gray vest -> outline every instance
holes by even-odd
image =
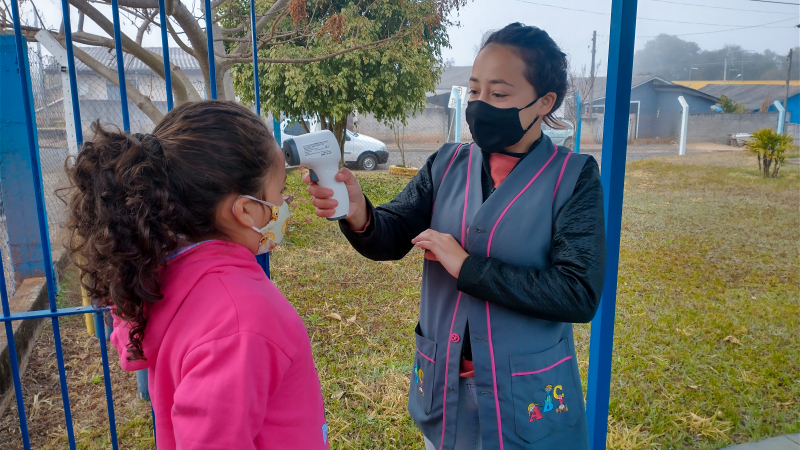
[[[547,321],[523,315],[458,291],[456,281],[439,262],[425,259],[424,263],[419,322],[415,331],[416,347],[409,399],[409,413],[426,437],[440,450],[454,447],[462,337],[469,321],[483,449],[589,449],[584,401],[574,344],[572,324]],[[435,200],[430,228],[454,236],[469,254],[496,258],[508,264],[546,269],[551,265],[549,256],[554,216],[571,196],[587,157],[555,147],[546,135],[540,145],[526,156],[484,204],[481,185],[482,153],[476,145],[446,145],[440,151],[432,167]]]

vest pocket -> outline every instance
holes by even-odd
[[[531,443],[574,426],[583,414],[583,396],[580,386],[576,386],[572,360],[575,356],[570,353],[566,340],[562,340],[555,346],[542,352],[534,354],[510,356],[512,393],[514,406],[515,429],[518,436]]]
[[[414,398],[422,408],[426,415],[431,413],[432,403],[434,381],[436,350],[437,344],[433,341],[422,336],[419,324],[416,325],[415,332],[416,350],[414,358],[414,365],[412,375],[412,391],[410,395]]]

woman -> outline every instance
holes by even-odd
[[[349,216],[339,223],[343,233],[358,252],[373,260],[400,260],[414,245],[425,250],[419,321],[415,331],[416,346],[409,402],[410,414],[425,436],[426,449],[588,449],[588,431],[571,323],[588,323],[596,312],[602,289],[605,265],[603,196],[597,163],[591,156],[574,154],[565,148],[556,148],[541,131],[542,121],[558,127],[552,116],[562,103],[568,89],[566,56],[543,30],[514,23],[490,35],[474,61],[466,116],[475,144],[447,144],[429,158],[425,167],[393,201],[376,209],[367,200],[353,174],[344,168],[336,177],[348,185],[351,205]],[[319,216],[330,217],[336,204],[331,191],[306,180]]]

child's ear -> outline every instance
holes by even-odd
[[[233,215],[237,222],[248,228],[255,226],[255,222],[254,213],[256,213],[254,206],[254,202],[244,197],[240,197],[233,203]]]

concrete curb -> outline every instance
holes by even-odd
[[[46,282],[44,277],[26,278],[18,287],[13,297],[9,300],[11,313],[49,309]],[[35,342],[39,335],[44,324],[44,319],[37,319],[12,322],[20,373],[24,374],[28,364]],[[5,331],[0,336],[0,417],[2,417],[14,397],[14,392],[8,345],[6,340]],[[67,236],[62,234],[54,242],[53,252],[54,272],[58,280],[69,265],[69,260],[65,247],[56,243],[65,242],[61,238]]]
[[[736,445],[728,447],[724,450],[796,450],[800,449],[800,433],[795,434],[775,437],[760,441]]]

